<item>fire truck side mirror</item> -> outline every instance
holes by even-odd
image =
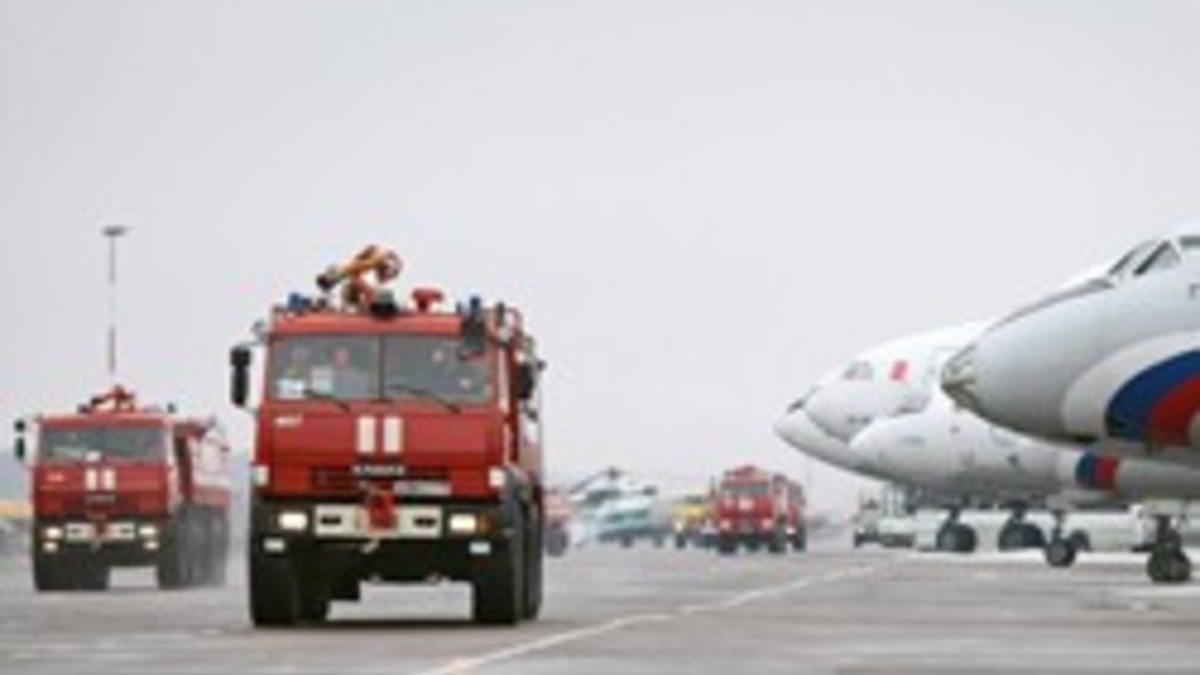
[[[16,436],[14,447],[14,454],[18,462],[25,464],[27,456],[27,451],[25,434],[26,430],[26,424],[24,420],[17,420],[14,424],[14,429]]]
[[[529,401],[533,396],[536,386],[536,378],[534,365],[529,363],[522,363],[517,366],[514,382],[515,393],[520,401]]]
[[[241,408],[246,406],[249,394],[250,366],[252,362],[252,355],[250,349],[244,346],[238,346],[231,349],[230,360],[232,369],[231,376],[231,401],[237,407]]]

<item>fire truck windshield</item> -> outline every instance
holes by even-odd
[[[464,356],[458,337],[410,334],[379,336],[353,335],[299,335],[276,338],[273,346],[270,369],[271,395],[278,400],[389,400],[411,398],[434,400],[455,409],[459,403],[483,403],[491,397],[492,391],[487,358]]]
[[[765,497],[770,495],[769,485],[765,482],[733,482],[722,485],[722,491],[725,496],[732,497]]]
[[[165,434],[163,429],[154,427],[81,427],[43,428],[40,435],[39,460],[62,461],[85,461],[92,457],[104,459],[156,460],[165,457]]]

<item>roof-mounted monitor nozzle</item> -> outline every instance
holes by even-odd
[[[398,277],[403,268],[403,264],[396,252],[374,245],[369,245],[363,249],[348,262],[340,265],[333,265],[316,277],[316,284],[322,292],[329,293],[338,287],[342,287],[342,302],[346,309],[370,309],[375,302],[384,285]],[[367,279],[368,275],[374,275],[374,284]]]

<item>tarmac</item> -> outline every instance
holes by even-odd
[[[227,587],[159,592],[147,571],[128,570],[115,574],[111,591],[37,594],[31,588],[28,562],[17,557],[0,561],[0,673],[148,673],[397,674],[818,673],[899,675],[1025,673],[1198,673],[1200,664],[1200,583],[1158,588],[1146,580],[1143,557],[1135,554],[1085,554],[1072,570],[1050,569],[1035,552],[965,556],[873,549],[852,550],[841,541],[820,543],[807,553],[741,555],[724,558],[710,551],[638,548],[581,547],[548,562],[547,597],[542,619],[513,628],[479,627],[469,622],[467,587],[367,587],[362,603],[335,604],[329,623],[292,629],[256,630],[248,620],[243,560],[233,560]]]

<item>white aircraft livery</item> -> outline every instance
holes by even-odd
[[[1188,498],[1200,495],[1200,466],[1110,455],[1104,448],[1062,445],[1018,434],[990,424],[955,404],[939,389],[940,372],[944,362],[985,329],[981,323],[930,332],[883,345],[858,356],[849,366],[824,377],[776,423],[776,432],[789,444],[810,455],[851,471],[934,492],[949,506],[949,514],[937,536],[938,549],[965,552],[975,549],[976,534],[958,520],[958,506],[971,498],[1010,503],[1014,513],[999,535],[997,546],[1002,549],[1044,547],[1050,564],[1067,565],[1074,561],[1078,538],[1064,532],[1065,505],[1110,501],[1121,502],[1148,497]],[[1026,505],[1052,497],[1056,507],[1056,525],[1047,542],[1041,530],[1023,520]]]
[[[942,378],[945,389],[958,402],[997,424],[1052,439],[1091,442],[1106,438],[1155,448],[1182,447],[1200,448],[1200,222],[1176,228],[1168,237],[1138,245],[1104,273],[1046,298],[991,327],[949,363]],[[1097,477],[1104,483],[1107,469],[1098,466]]]

